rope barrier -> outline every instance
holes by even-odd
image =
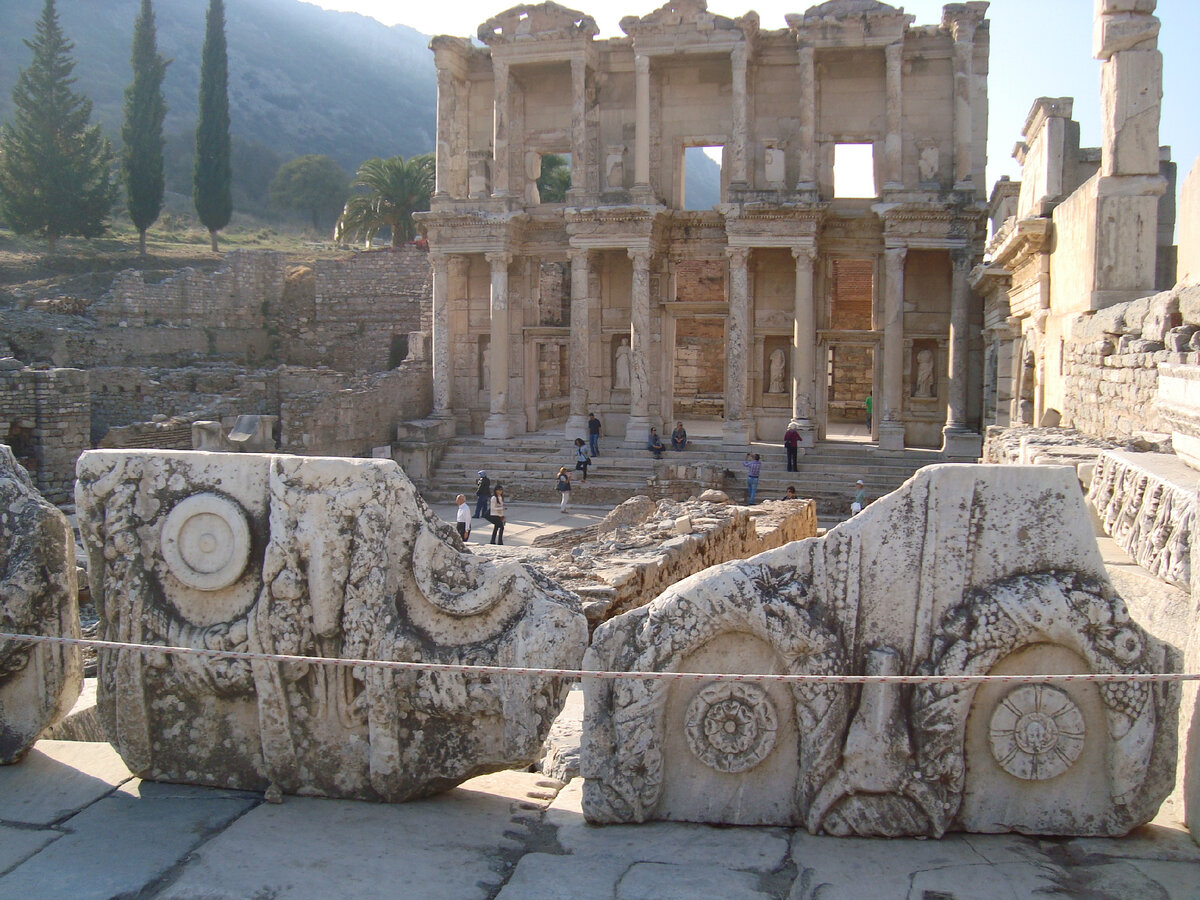
[[[806,684],[846,683],[851,684],[944,684],[1093,682],[1098,683],[1147,683],[1200,681],[1200,673],[1112,673],[981,675],[963,674],[861,675],[782,674],[610,671],[481,665],[323,657],[179,647],[152,644],[18,634],[0,632],[0,639],[35,644],[46,644],[221,659],[351,667],[368,667],[406,671],[437,671],[476,675],[516,675],[538,677],[687,681]]]

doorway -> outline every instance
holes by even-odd
[[[822,392],[823,408],[823,440],[871,442],[874,423],[867,419],[867,399],[874,398],[875,350],[874,344],[835,342],[825,346]]]
[[[671,420],[706,421],[722,421],[725,413],[724,391],[725,369],[725,319],[716,317],[690,317],[676,319],[672,357],[672,404],[670,416]]]

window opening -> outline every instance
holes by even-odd
[[[834,198],[874,198],[878,196],[875,182],[874,161],[874,146],[869,143],[848,144],[835,144],[834,161]]]
[[[830,329],[844,331],[867,331],[872,329],[872,307],[874,283],[874,265],[871,259],[838,258],[832,260],[830,304]]]
[[[683,163],[684,170],[683,185],[683,192],[680,203],[682,209],[699,211],[708,210],[722,201],[722,164],[724,147],[720,145],[685,147]]]
[[[540,170],[537,185],[540,203],[565,203],[567,191],[571,188],[571,157],[569,153],[544,153],[540,159]]]

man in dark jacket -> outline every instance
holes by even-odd
[[[488,507],[491,495],[491,482],[485,470],[479,470],[476,485],[476,495],[477,501],[474,513],[473,518],[485,518],[488,511]]]

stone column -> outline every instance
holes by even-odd
[[[432,292],[433,336],[432,361],[433,418],[447,418],[451,416],[451,389],[452,367],[450,352],[449,295],[449,272],[447,256],[442,253],[430,252],[429,257],[432,268]]]
[[[504,440],[512,436],[512,423],[508,416],[509,360],[509,349],[508,268],[512,258],[509,252],[493,252],[485,254],[490,267],[491,281],[490,298],[491,332],[490,340],[491,360],[490,414],[485,424],[484,437]]]
[[[587,387],[590,370],[589,348],[590,342],[589,254],[587,250],[571,249],[568,252],[571,265],[570,342],[570,410],[565,429],[565,436],[572,440],[579,437],[587,441],[587,409],[588,394]]]
[[[511,87],[509,73],[509,65],[507,61],[493,59],[494,91],[494,116],[492,194],[497,197],[508,196],[510,187],[509,168],[509,137],[511,113],[510,107]]]
[[[879,405],[877,397],[874,413],[880,419],[877,430],[879,450],[904,450],[905,432],[902,418],[903,404],[904,300],[904,269],[907,247],[885,249],[883,337],[883,403]]]
[[[581,56],[571,59],[572,95],[571,139],[571,175],[570,202],[580,203],[586,190],[585,177],[586,167],[585,162],[587,147],[587,65],[586,58]]]
[[[887,108],[886,123],[884,189],[898,190],[903,188],[902,161],[902,118],[903,104],[902,81],[902,63],[903,41],[890,44],[885,48]]]
[[[954,169],[956,189],[969,190],[975,188],[972,180],[973,166],[973,78],[974,33],[982,14],[972,15],[966,8],[968,4],[959,4],[961,11],[947,5],[945,11],[954,42],[953,56],[954,72]]]
[[[947,419],[943,432],[943,454],[948,458],[974,459],[978,457],[982,447],[982,438],[968,427],[967,412],[970,302],[971,292],[968,278],[972,263],[970,253],[966,250],[951,252],[952,275],[948,370],[949,374]]]
[[[801,45],[799,49],[799,141],[798,178],[797,189],[803,191],[813,191],[817,190],[816,166],[816,86],[814,52],[811,46]]]
[[[631,331],[630,340],[630,415],[627,423],[625,440],[631,443],[644,445],[649,436],[650,420],[649,412],[650,408],[649,358],[650,346],[650,263],[653,253],[647,249],[629,249],[628,254],[633,262]]]
[[[745,189],[748,185],[747,153],[748,137],[748,112],[750,104],[748,99],[747,80],[747,47],[743,44],[735,47],[731,52],[732,80],[732,143],[730,164],[731,168],[729,182],[731,187]]]
[[[815,369],[816,335],[813,289],[813,268],[817,255],[815,248],[808,246],[796,246],[791,251],[796,261],[792,361],[792,416],[799,426],[798,430],[801,436],[801,446],[808,448],[815,446],[816,425],[814,418],[816,391]]]
[[[747,400],[749,384],[750,333],[749,324],[749,281],[748,262],[750,250],[745,247],[730,247],[725,250],[729,260],[729,311],[727,319],[726,344],[725,417],[723,439],[728,445],[743,446],[753,437],[751,423],[747,416]]]
[[[454,119],[457,106],[454,87],[455,80],[449,70],[438,67],[437,74],[436,147],[435,186],[434,195],[444,197],[449,194],[450,168],[454,163],[453,146]]]
[[[635,174],[633,190],[635,197],[647,198],[650,194],[650,57],[639,53],[635,58],[636,85],[635,92]]]

